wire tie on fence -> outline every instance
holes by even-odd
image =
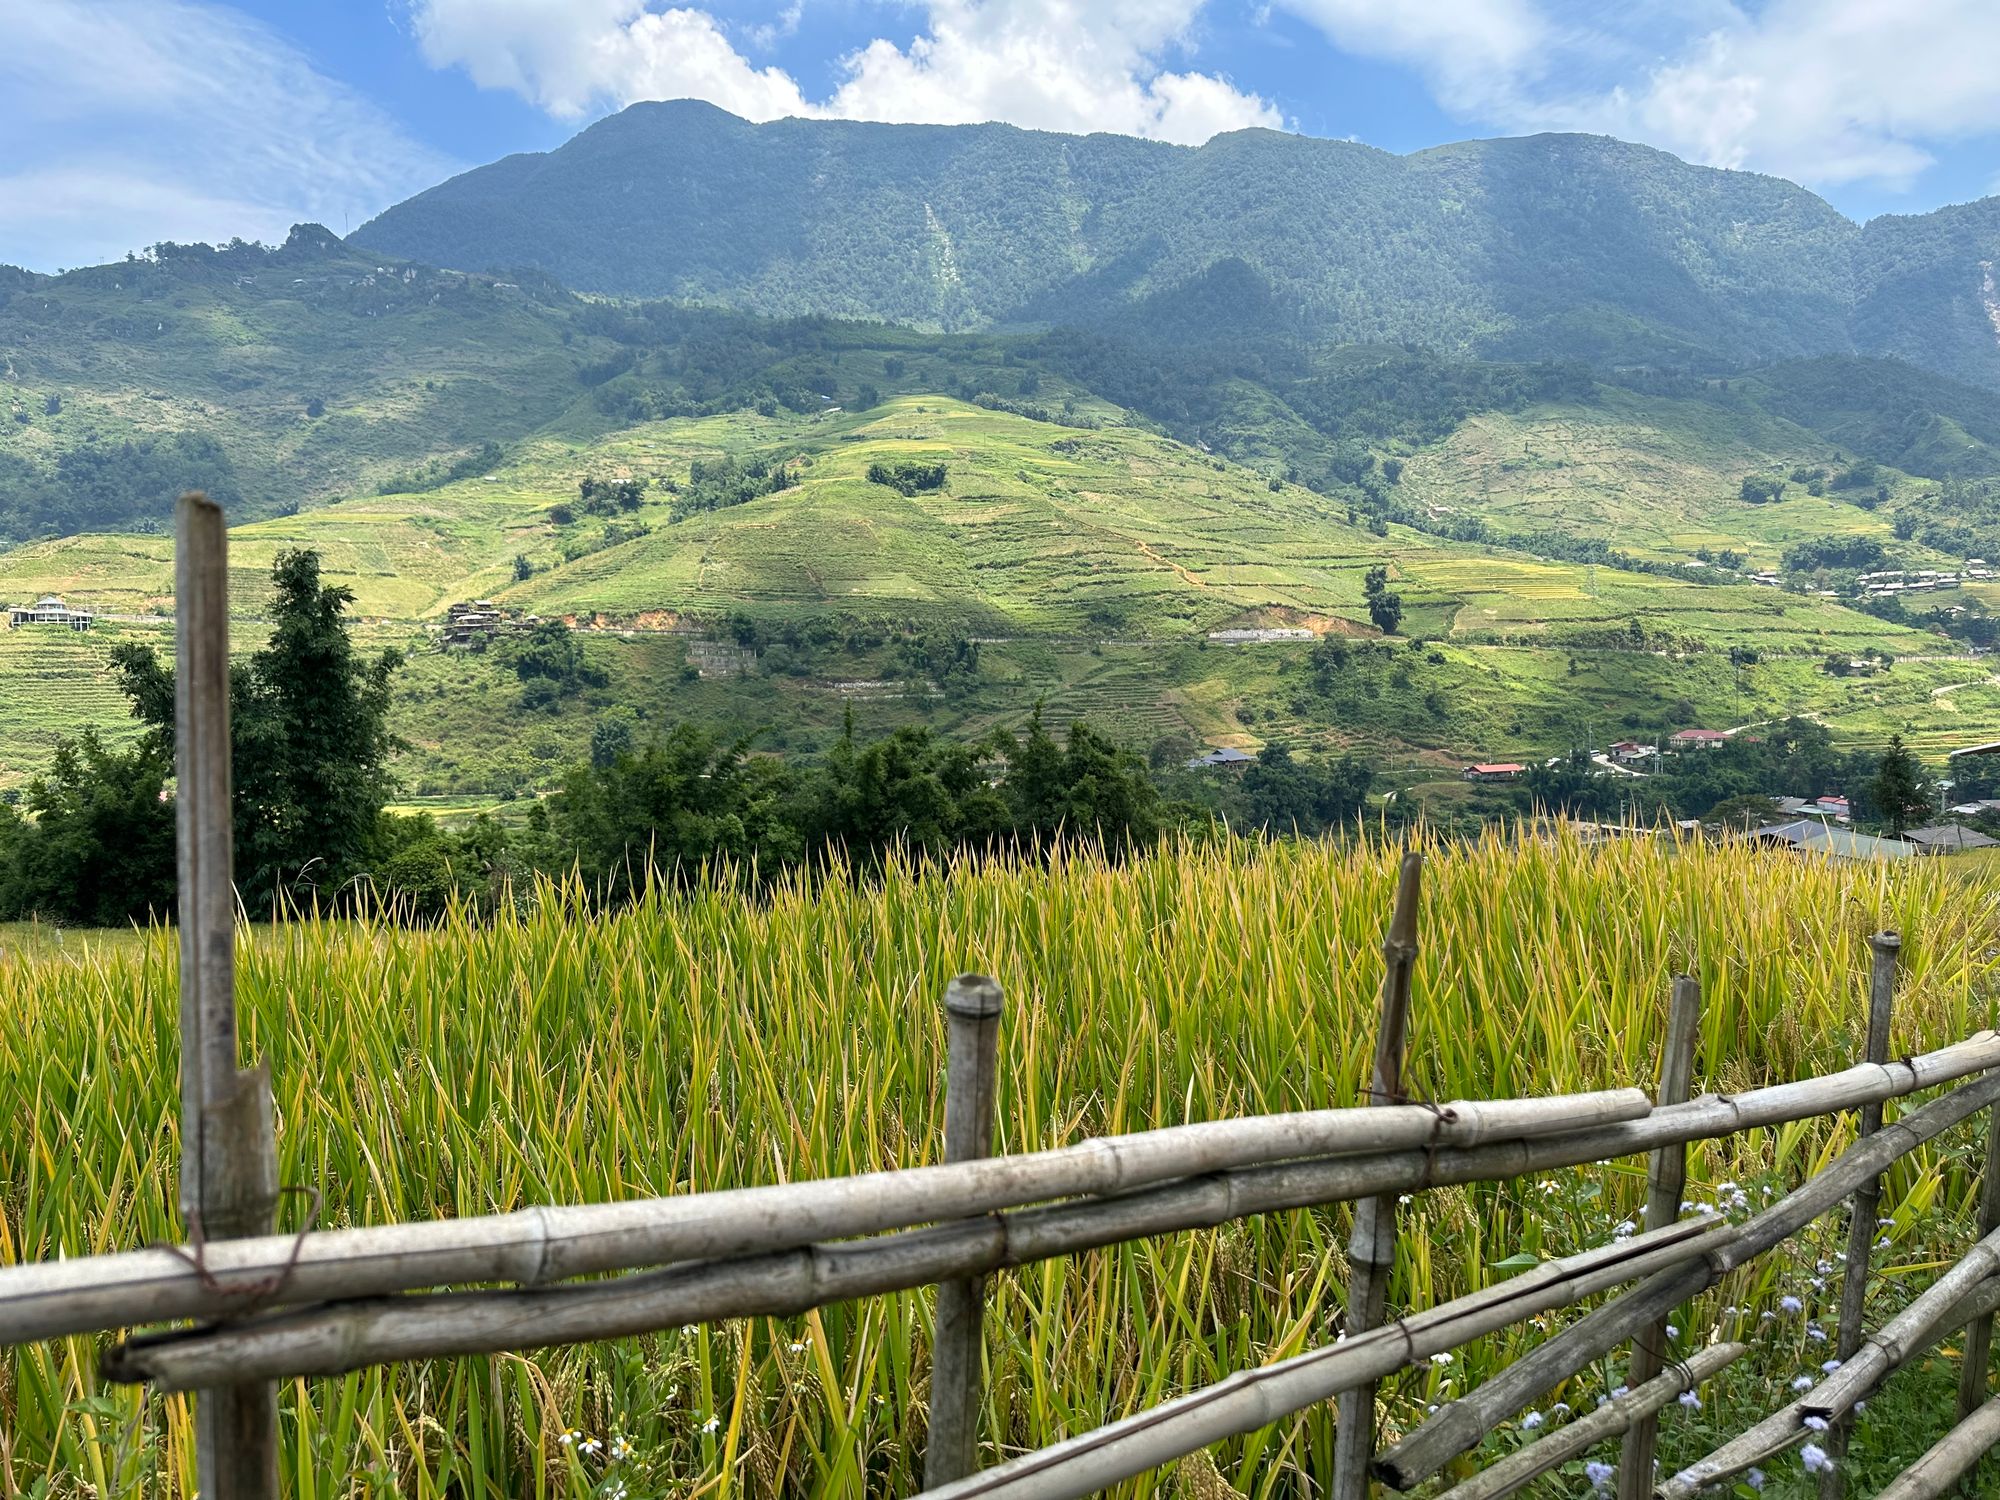
[[[280,1185],[277,1196],[308,1195],[311,1201],[303,1222],[293,1237],[290,1251],[283,1265],[270,1275],[243,1285],[230,1285],[218,1279],[206,1262],[207,1241],[199,1209],[190,1207],[187,1212],[190,1248],[167,1242],[159,1242],[150,1247],[170,1254],[187,1264],[195,1273],[203,1289],[215,1297],[242,1301],[250,1305],[276,1297],[291,1281],[301,1256],[305,1239],[313,1231],[323,1207],[323,1194],[318,1187],[307,1184]]]

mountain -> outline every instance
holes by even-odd
[[[1962,380],[2000,388],[1999,200],[1858,226],[1809,191],[1775,177],[1692,166],[1665,153],[1603,137],[1556,135],[1469,142],[1398,156],[1356,143],[1250,130],[1187,148],[1117,136],[1072,137],[999,125],[925,127],[791,119],[754,126],[704,103],[635,104],[547,154],[518,155],[450,180],[389,210],[354,233],[357,246],[466,271],[532,265],[585,293],[681,299],[763,314],[875,318],[938,330],[1061,324],[1152,336],[1253,316],[1242,333],[1328,344],[1410,342],[1457,355],[1680,367],[1849,352],[1896,354]]]

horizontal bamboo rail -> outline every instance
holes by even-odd
[[[398,1292],[442,1285],[498,1282],[537,1285],[589,1274],[741,1255],[982,1214],[1056,1198],[1122,1194],[1163,1181],[1289,1159],[1332,1158],[1518,1140],[1643,1119],[1652,1107],[1642,1090],[1624,1089],[1570,1096],[1372,1109],[1335,1109],[1177,1126],[1027,1154],[778,1185],[597,1205],[533,1207],[507,1214],[243,1240],[207,1246],[198,1267],[191,1249],[163,1249],[0,1269],[0,1345],[134,1323],[238,1314],[259,1289],[282,1281],[282,1291],[264,1301],[292,1303]],[[1995,1039],[1980,1051],[1979,1066],[2000,1066],[2000,1036]]]
[[[1995,1398],[1961,1421],[1915,1463],[1878,1493],[1877,1500],[1941,1500],[1976,1463],[2000,1442],[2000,1398]]]
[[[1858,1184],[2000,1098],[2000,1074],[1991,1074],[1933,1101],[1850,1149],[1826,1170],[1739,1227],[1710,1218],[1641,1235],[1628,1243],[1643,1243],[1681,1228],[1712,1226],[1692,1254],[1677,1254],[1631,1293],[1604,1306],[1454,1404],[1458,1416],[1426,1423],[1393,1451],[1400,1459],[1377,1466],[1377,1473],[1406,1489],[1469,1447],[1533,1393],[1557,1382],[1737,1267],[1768,1251],[1850,1195]],[[1005,1495],[1010,1500],[1050,1500],[1085,1495],[1216,1441],[1247,1432],[1453,1343],[1431,1343],[1411,1330],[1435,1330],[1437,1312],[1465,1320],[1456,1343],[1545,1309],[1524,1308],[1490,1326],[1464,1309],[1518,1284],[1511,1282],[1435,1310],[1254,1371],[1241,1372],[1200,1390],[925,1494],[933,1500]],[[1383,1337],[1410,1354],[1378,1369]],[[1587,1327],[1602,1345],[1582,1359],[1575,1334]],[[1561,1275],[1573,1262],[1547,1263],[1541,1270]],[[1579,1291],[1554,1306],[1590,1295]]]
[[[1240,1371],[1204,1389],[925,1493],[927,1500],[1055,1500],[1084,1496],[1225,1438],[1258,1429],[1302,1408],[1488,1333],[1622,1283],[1709,1254],[1736,1235],[1734,1225],[1711,1218],[1668,1227],[1541,1265],[1507,1281],[1401,1320],[1260,1368]]]
[[[1376,1462],[1376,1474],[1398,1490],[1407,1490],[1477,1443],[1489,1429],[1546,1390],[1609,1353],[1640,1330],[1833,1209],[1858,1186],[1912,1150],[2000,1099],[2000,1074],[1992,1074],[1938,1098],[1854,1146],[1816,1176],[1748,1221],[1739,1238],[1707,1261],[1661,1277],[1621,1299],[1598,1308],[1418,1426]]]
[[[1640,1386],[1609,1398],[1602,1406],[1521,1449],[1438,1496],[1436,1500],[1500,1500],[1603,1441],[1628,1433],[1636,1424],[1674,1402],[1683,1392],[1695,1389],[1749,1351],[1743,1343],[1722,1343],[1708,1346]]]
[[[1659,1500],[1686,1500],[1824,1431],[1870,1396],[1884,1378],[1948,1331],[1971,1322],[1977,1305],[1966,1306],[2000,1271],[2000,1231],[1980,1243],[1879,1330],[1862,1338],[1858,1350],[1793,1402],[1656,1487]]]
[[[0,1269],[0,1345],[175,1319],[237,1317],[259,1303],[288,1305],[369,1297],[444,1285],[510,1282],[533,1285],[580,1275],[791,1249],[908,1225],[972,1217],[1061,1196],[1116,1193],[1127,1210],[1158,1209],[1127,1235],[1163,1233],[1257,1213],[1463,1182],[1495,1180],[1648,1151],[1664,1143],[1719,1137],[1908,1094],[2000,1066],[2000,1033],[1987,1032],[1919,1057],[1646,1111],[1634,1090],[1503,1103],[1522,1106],[1501,1114],[1492,1102],[1442,1108],[1396,1107],[1335,1111],[1169,1128],[1193,1145],[1170,1163],[1148,1133],[1037,1153],[851,1177],[616,1204],[530,1209],[506,1215],[246,1240],[208,1246],[199,1270],[186,1250],[160,1249]],[[1357,1124],[1323,1129],[1322,1139],[1368,1140],[1381,1116],[1402,1131],[1413,1114],[1480,1143],[1204,1171],[1203,1163],[1282,1155],[1314,1144],[1295,1122],[1337,1115]],[[1258,1133],[1254,1152],[1228,1126],[1294,1121],[1292,1126]],[[1503,1128],[1550,1126],[1558,1133],[1495,1139]],[[1133,1162],[1142,1150],[1146,1169],[1167,1183],[1134,1192],[1146,1175]],[[960,1274],[974,1274],[980,1262],[969,1255]]]

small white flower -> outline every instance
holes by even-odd
[[[585,1440],[578,1445],[580,1452],[591,1455],[595,1455],[602,1450],[603,1444],[601,1440],[596,1438],[591,1438]]]
[[[1763,1470],[1757,1467],[1751,1467],[1746,1474],[1745,1479],[1753,1489],[1761,1491],[1764,1486],[1766,1477]]]
[[[1587,1463],[1585,1469],[1585,1477],[1594,1488],[1601,1490],[1608,1489],[1616,1475],[1616,1468],[1608,1463],[1593,1460]]]
[[[1399,1206],[1406,1206],[1412,1202],[1412,1195],[1404,1194],[1398,1196],[1397,1202]]]
[[[1788,1294],[1780,1298],[1779,1310],[1790,1315],[1802,1311],[1803,1303],[1796,1297]]]
[[[1867,1406],[1865,1401],[1857,1400],[1854,1404],[1852,1409],[1855,1414],[1860,1414],[1865,1413]]]
[[[1622,1398],[1629,1394],[1629,1386],[1622,1384],[1613,1389],[1611,1393],[1613,1398]]]
[[[1429,1361],[1437,1366],[1447,1366],[1453,1363],[1454,1356],[1450,1352],[1441,1351],[1432,1354]]]
[[[1567,1415],[1571,1412],[1571,1408],[1566,1402],[1558,1401],[1551,1408],[1552,1414],[1559,1415]]]
[[[712,1415],[703,1422],[700,1429],[704,1434],[711,1434],[717,1430],[721,1424],[718,1416]]]
[[[1760,1322],[1767,1323],[1775,1320],[1776,1315],[1772,1312],[1767,1310],[1760,1314]]]
[[[790,1352],[795,1353],[803,1352],[808,1346],[802,1341],[793,1341],[788,1346]]]
[[[575,1444],[582,1436],[581,1431],[572,1429],[565,1431],[559,1435],[558,1440],[559,1444],[566,1447]]]
[[[1879,1250],[1890,1248],[1892,1243],[1891,1239],[1885,1236],[1876,1242],[1875,1248]]]
[[[1803,1425],[1809,1429],[1819,1433],[1828,1430],[1829,1424],[1825,1418],[1817,1415],[1808,1415],[1803,1420]]]
[[[614,1436],[610,1449],[610,1457],[616,1460],[621,1460],[632,1455],[635,1450],[630,1442],[622,1436]]]
[[[1700,1410],[1702,1405],[1700,1398],[1694,1390],[1681,1392],[1678,1398],[1679,1404],[1690,1410]]]
[[[1816,1327],[1806,1329],[1808,1337],[1817,1342],[1825,1342],[1827,1338],[1825,1331]]]
[[[1882,1217],[1877,1220],[1877,1228],[1893,1228],[1896,1222],[1893,1217]]]
[[[1824,1470],[1831,1471],[1835,1466],[1834,1462],[1821,1447],[1815,1444],[1809,1443],[1801,1448],[1801,1459],[1807,1472],[1812,1473]]]
[[[1524,1430],[1532,1431],[1540,1428],[1544,1422],[1544,1416],[1539,1410],[1529,1412],[1523,1417],[1521,1425]]]
[[[1811,1389],[1815,1383],[1811,1376],[1802,1374],[1794,1379],[1791,1383],[1791,1389],[1795,1392],[1802,1393]]]
[[[1839,1369],[1842,1362],[1838,1359],[1831,1359],[1824,1362],[1821,1366],[1822,1371],[1830,1374]]]

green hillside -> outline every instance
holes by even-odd
[[[1304,338],[1319,344],[1410,341],[1461,354],[1676,365],[1855,351],[1892,354],[1988,389],[2000,384],[1990,263],[2000,256],[2000,216],[1992,201],[1857,226],[1810,192],[1777,178],[1692,166],[1664,153],[1601,137],[1553,135],[1460,143],[1400,157],[1352,142],[1241,130],[1192,149],[1116,136],[1072,137],[997,125],[930,127],[787,119],[755,126],[700,102],[635,104],[548,153],[514,156],[455,178],[390,209],[352,237],[374,251],[469,270],[531,264],[582,290],[628,297],[668,297],[773,315],[830,314],[945,329],[1049,323],[1125,330],[1153,338]]]
[[[396,711],[406,792],[431,799],[506,795],[545,787],[608,714],[644,733],[685,717],[753,733],[780,753],[824,748],[850,710],[870,732],[919,718],[954,733],[1087,716],[1131,744],[1289,742],[1421,756],[1442,767],[1479,754],[1541,755],[1617,732],[1656,733],[1670,720],[1729,725],[1809,711],[1857,741],[1903,729],[1933,748],[2000,727],[2000,688],[1939,638],[1800,594],[1553,560],[1357,520],[1314,494],[1133,425],[1079,430],[934,395],[900,397],[869,413],[726,415],[646,423],[595,438],[540,437],[497,471],[413,495],[363,497],[235,528],[231,553],[241,642],[253,645],[268,562],[284,547],[318,548],[331,578],[354,589],[367,640],[409,652]],[[54,591],[124,617],[88,636],[0,633],[0,784],[16,783],[46,761],[55,735],[88,726],[131,733],[105,664],[118,639],[169,640],[169,550],[165,537],[94,534],[0,552],[0,596]],[[503,653],[442,653],[436,631],[446,604],[476,595],[573,623],[601,680],[531,709]],[[695,463],[785,461],[798,481],[779,492],[675,520]],[[1404,601],[1403,640],[1380,641],[1367,613],[1362,574],[1379,564]],[[637,509],[604,518],[575,510],[583,478],[644,481]],[[1351,645],[1331,658],[1308,641],[1236,646],[1209,640],[1211,630],[1298,626]],[[943,463],[943,487],[908,495],[868,478],[871,466]],[[1899,659],[1886,674],[1836,679],[1821,662],[1876,651]],[[1574,419],[1550,412],[1508,420],[1523,432]],[[644,532],[610,548],[597,545],[613,525]],[[970,641],[970,670],[940,668]],[[1432,484],[1414,461],[1402,486]]]

